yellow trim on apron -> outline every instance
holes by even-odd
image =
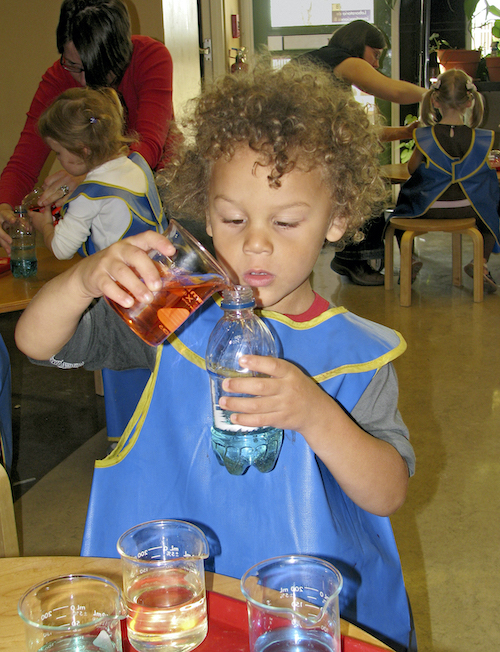
[[[126,457],[135,444],[147,415],[154,391],[160,365],[161,357],[163,346],[158,346],[156,354],[155,367],[132,416],[128,424],[114,449],[107,457],[102,460],[96,460],[95,465],[96,468],[101,468],[113,466]]]

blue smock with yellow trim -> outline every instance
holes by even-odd
[[[401,188],[395,209],[392,216],[409,218],[422,217],[453,183],[458,183],[477,215],[491,231],[497,241],[494,252],[499,253],[498,242],[500,238],[498,208],[500,196],[497,172],[488,166],[488,159],[493,143],[494,131],[473,128],[470,147],[464,156],[460,159],[452,157],[441,146],[436,136],[434,127],[423,127],[414,130],[414,138],[417,148],[421,151],[425,158]]]
[[[164,214],[158,192],[151,169],[143,157],[135,151],[127,157],[140,167],[146,177],[147,189],[145,194],[134,192],[122,187],[93,180],[83,181],[68,198],[61,211],[61,216],[64,217],[70,203],[78,197],[83,195],[90,200],[98,200],[110,198],[118,198],[123,200],[129,208],[130,216],[130,224],[121,236],[123,238],[137,234],[147,230],[155,230],[161,233],[166,229],[166,218]],[[79,250],[80,255],[87,256],[95,253],[96,248],[91,234]]]
[[[410,630],[409,610],[400,561],[389,518],[374,516],[353,503],[299,433],[286,430],[278,462],[272,471],[264,475],[251,466],[244,476],[232,476],[217,461],[211,447],[212,414],[209,381],[204,360],[208,339],[223,310],[211,299],[202,306],[157,351],[156,366],[135,413],[113,453],[96,463],[82,550],[84,556],[117,557],[116,542],[126,529],[145,521],[164,518],[175,518],[193,522],[203,529],[209,541],[211,557],[208,569],[238,578],[252,565],[272,556],[295,553],[315,555],[331,561],[343,574],[344,584],[340,598],[341,616],[406,647]],[[401,355],[407,345],[397,332],[356,316],[342,308],[332,308],[310,321],[299,324],[278,313],[261,311],[282,350],[282,357],[299,366],[350,413],[379,368]]]

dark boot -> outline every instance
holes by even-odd
[[[379,286],[384,285],[384,276],[379,272],[373,269],[366,260],[352,261],[335,257],[330,264],[332,270],[341,275],[347,276],[353,283],[363,286]]]

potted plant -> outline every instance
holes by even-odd
[[[442,72],[454,68],[462,69],[474,79],[476,76],[478,65],[481,59],[481,50],[458,49],[453,47],[445,40],[440,38],[438,33],[433,33],[430,37],[431,46],[429,52],[436,52],[438,61]]]
[[[498,50],[485,57],[485,61],[490,81],[500,81],[500,58],[498,55]],[[496,6],[490,5],[486,0],[485,5],[485,21],[487,20],[489,15],[496,17],[491,29],[492,37],[500,40],[500,10]],[[464,0],[464,7],[465,13],[470,25],[476,11],[479,0]]]

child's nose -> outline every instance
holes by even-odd
[[[244,251],[246,253],[272,253],[273,248],[271,239],[265,228],[259,228],[251,227],[245,232]]]

